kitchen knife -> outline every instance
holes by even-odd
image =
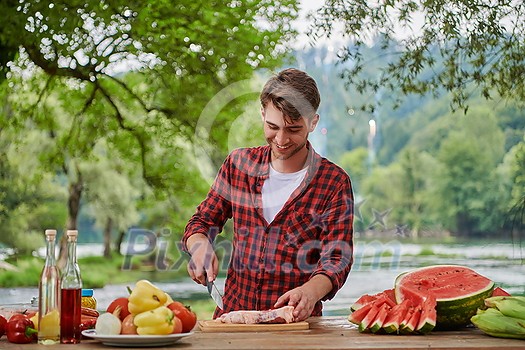
[[[222,310],[223,308],[223,303],[222,296],[214,282],[207,281],[207,286],[208,292],[212,298],[215,302],[218,307]]]

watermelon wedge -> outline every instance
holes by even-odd
[[[465,266],[453,265],[434,265],[417,269],[402,274],[397,277],[395,283],[395,296],[398,303],[406,299],[412,300],[417,305],[422,305],[429,296],[434,295],[436,302],[436,329],[455,329],[467,326],[470,322],[470,318],[475,314],[478,307],[483,307],[484,299],[492,295],[494,287],[494,282]]]
[[[414,307],[413,312],[409,320],[400,327],[400,333],[405,334],[410,334],[414,332],[416,330],[419,323],[420,317],[421,317],[422,309],[421,305],[416,305],[418,306]]]
[[[437,315],[436,308],[437,303],[435,298],[433,294],[430,294],[427,299],[423,302],[422,306],[422,310],[419,322],[417,326],[416,331],[422,334],[427,334],[435,328],[436,324]]]
[[[373,295],[365,294],[360,297],[359,297],[357,301],[352,304],[350,308],[352,312],[360,309],[367,304],[368,304],[377,299],[377,295]]]
[[[368,313],[374,304],[371,302],[367,304],[354,311],[348,316],[348,320],[353,323],[357,325],[359,325]]]
[[[401,322],[399,324],[399,329],[400,331],[405,328],[406,328],[415,311],[416,307],[417,306],[409,306],[405,315]]]
[[[376,294],[367,304],[361,305],[354,311],[349,315],[348,320],[355,324],[360,325],[365,317],[369,312],[373,305],[374,306],[379,309],[384,305],[389,306],[389,309],[395,305],[395,303],[388,295],[381,293]],[[366,299],[361,297],[359,300],[365,301]]]
[[[409,308],[412,304],[410,300],[406,299],[401,303],[394,306],[389,312],[383,324],[383,330],[387,333],[391,333],[398,332],[400,325],[404,318]]]
[[[492,296],[510,296],[512,295],[500,287],[496,287],[493,291]]]
[[[391,308],[388,304],[384,303],[379,310],[375,318],[372,322],[369,327],[371,332],[373,333],[377,333],[382,327],[385,320]]]
[[[363,295],[355,302],[350,307],[351,311],[354,311],[359,309],[365,305],[379,298],[386,298],[390,300],[392,306],[396,304],[395,294],[394,289],[388,289],[373,295],[365,294]]]
[[[364,332],[368,330],[373,321],[376,317],[380,309],[379,307],[373,304],[372,303],[372,307],[366,315],[361,322],[358,327],[359,332]]]

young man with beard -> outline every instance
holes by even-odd
[[[333,163],[317,154],[308,140],[309,134],[315,130],[319,120],[317,112],[320,102],[320,96],[315,80],[306,73],[296,69],[286,69],[269,79],[260,94],[262,122],[267,145],[233,150],[224,162],[206,198],[198,207],[186,226],[182,241],[183,247],[191,256],[188,266],[189,275],[196,282],[203,285],[215,279],[218,273],[218,259],[213,249],[213,241],[228,219],[234,220],[233,247],[225,284],[223,300],[224,310],[216,309],[214,318],[225,312],[237,310],[264,310],[289,305],[294,306],[295,321],[322,314],[322,301],[332,299],[347,279],[353,259],[353,195],[350,179],[346,172]]]

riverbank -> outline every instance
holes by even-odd
[[[450,244],[437,242],[413,243],[396,240],[386,241],[367,241],[369,242],[358,241],[355,245],[354,265],[347,281],[335,298],[324,303],[324,314],[329,315],[347,315],[350,305],[361,295],[367,293],[376,293],[392,287],[397,275],[414,268],[436,264],[456,264],[470,267],[494,281],[498,285],[514,295],[525,295],[525,266],[524,262],[525,252],[519,245],[503,242],[471,242]],[[95,286],[84,285],[94,289],[101,309],[105,309],[114,298],[125,295],[127,286],[132,286],[137,280],[145,278],[155,282],[175,299],[184,301],[203,315],[210,315],[214,306],[204,287],[193,282],[187,275],[184,263],[178,271],[157,271],[149,269],[144,270],[122,271],[121,258],[113,258],[105,264],[101,257],[84,257],[80,259],[84,279],[89,281],[92,276],[100,276],[95,279],[101,281],[105,277],[103,285]],[[33,286],[0,288],[1,303],[28,303],[37,293],[36,282]],[[224,289],[224,278],[218,277],[217,284],[220,290]],[[3,271],[0,276],[7,272]]]

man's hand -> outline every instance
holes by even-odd
[[[303,285],[288,291],[281,296],[274,305],[275,309],[287,305],[294,306],[294,317],[297,322],[307,319],[311,314],[317,302],[327,294],[332,288],[331,280],[325,275],[320,274],[315,276]]]
[[[197,283],[204,285],[206,285],[208,281],[214,281],[218,273],[218,259],[214,251],[212,246],[207,237],[201,234],[194,234],[188,238],[187,243],[188,250],[191,256],[187,266],[187,269],[190,277]]]

